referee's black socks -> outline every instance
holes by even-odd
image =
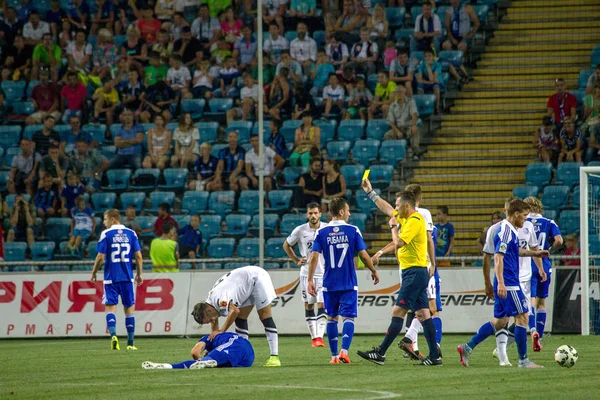
[[[425,339],[426,338],[429,349],[429,355],[430,359],[439,359],[439,354],[436,339],[436,330],[435,325],[431,317],[421,322],[423,329]]]

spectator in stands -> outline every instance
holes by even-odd
[[[238,107],[234,107],[226,112],[227,123],[229,124],[234,121],[241,119],[242,121],[246,121],[255,114],[258,101],[258,92],[259,88],[255,81],[252,78],[250,73],[246,72],[243,79],[244,85],[240,92],[240,99],[235,101]]]
[[[63,114],[63,122],[70,123],[72,117],[75,116],[81,121],[83,117],[87,96],[87,88],[78,80],[77,73],[73,71],[69,71],[66,75],[67,84],[63,86],[60,92],[61,99],[60,103]]]
[[[353,43],[358,42],[360,29],[364,23],[364,17],[356,13],[355,6],[353,0],[344,0],[343,5],[343,12],[338,18],[332,31],[341,35],[341,41],[345,43]]]
[[[125,218],[122,222],[123,225],[127,228],[134,230],[138,236],[142,233],[139,222],[136,219],[136,210],[134,206],[133,205],[129,205],[125,211]]]
[[[163,81],[166,77],[168,72],[168,66],[162,63],[160,54],[155,52],[150,52],[149,57],[149,65],[145,67],[144,78],[144,86],[148,87],[154,85],[159,81]]]
[[[553,117],[556,129],[559,133],[566,118],[576,119],[577,113],[577,100],[575,96],[566,91],[566,85],[564,79],[558,77],[555,82],[556,93],[550,97],[547,103],[547,115]]]
[[[475,36],[480,27],[480,22],[474,9],[470,4],[461,4],[461,0],[450,0],[450,6],[446,12],[445,21],[448,38],[443,45],[443,50],[451,50],[456,49],[462,51],[466,54],[467,50],[471,43],[471,39]]]
[[[363,74],[367,77],[375,73],[376,71],[376,67],[375,63],[377,62],[379,55],[379,50],[376,42],[370,42],[370,33],[368,27],[363,27],[360,31],[360,41],[354,44],[350,52],[351,66],[358,72]]]
[[[600,65],[597,65],[594,73],[590,75],[586,84],[586,94],[588,95],[593,93],[595,87],[597,87],[600,83]]]
[[[579,239],[577,234],[573,233],[573,234],[566,235],[565,239],[565,243],[567,248],[565,252],[565,256],[581,256],[581,250],[578,245],[578,241]],[[562,264],[566,266],[575,266],[580,267],[581,263],[580,259],[570,260],[563,259]]]
[[[389,24],[386,17],[385,8],[381,3],[377,3],[373,9],[373,14],[366,17],[366,27],[369,32],[369,38],[371,42],[376,44],[380,52],[383,52],[385,45],[386,40],[389,34]]]
[[[135,124],[132,111],[126,108],[121,115],[123,125],[116,134],[114,138],[114,142],[117,149],[115,154],[110,162],[110,169],[126,168],[128,167],[134,170],[141,168],[142,164],[142,144],[144,136],[143,128],[139,125]]]
[[[564,161],[571,162],[582,162],[583,148],[583,140],[584,140],[582,132],[576,127],[574,119],[566,118],[564,121],[564,126],[559,135],[560,139],[561,149],[558,160],[559,163]]]
[[[243,22],[239,19],[237,17],[233,8],[234,7],[227,7],[221,15],[221,32],[222,36],[230,47],[242,36],[242,30]]]
[[[153,231],[156,237],[160,237],[163,233],[163,225],[168,222],[172,223],[177,230],[179,227],[177,223],[170,214],[171,209],[168,203],[161,203],[158,207],[158,217],[154,224],[152,228],[142,231],[145,232]]]
[[[392,63],[396,60],[398,52],[397,51],[395,47],[396,46],[394,41],[393,40],[389,40],[385,42],[385,50],[384,50],[382,55],[384,66],[388,72],[390,68]]]
[[[66,12],[61,7],[59,0],[51,0],[50,7],[46,13],[45,21],[49,23],[53,38],[58,36],[58,31],[62,24],[64,19],[66,19]],[[65,21],[69,27],[70,27],[70,23],[67,21]]]
[[[425,1],[422,6],[422,14],[417,16],[415,22],[414,33],[411,37],[410,44],[411,51],[423,51],[427,49],[434,49],[438,54],[440,47],[440,39],[442,31],[441,22],[437,14],[432,12],[433,6],[431,2]]]
[[[89,6],[86,0],[72,0],[70,7],[68,9],[68,21],[78,29],[84,29],[89,22],[90,10]]]
[[[60,146],[60,135],[54,130],[55,124],[55,118],[51,115],[46,115],[44,118],[43,128],[39,131],[34,133],[32,137],[32,141],[34,144],[34,150],[43,157],[48,154],[49,148],[54,145],[56,146]]]
[[[0,123],[3,124],[5,123],[8,116],[8,108],[6,102],[6,97],[4,92],[0,86]]]
[[[156,41],[158,33],[160,30],[162,25],[160,21],[154,17],[152,9],[147,6],[141,9],[142,16],[143,18],[138,20],[136,23],[137,28],[141,34],[141,36],[146,42],[153,45]]]
[[[81,183],[78,175],[76,171],[70,170],[67,175],[67,183],[62,189],[60,193],[61,211],[60,209],[62,217],[67,217],[70,215],[71,211],[76,205],[76,200],[85,193],[85,188]]]
[[[282,50],[289,50],[290,45],[288,41],[285,37],[281,35],[281,31],[279,25],[276,23],[271,23],[269,26],[269,31],[270,35],[264,42],[263,47],[264,51],[268,53],[272,63],[276,64],[280,62]],[[289,26],[295,26],[294,24]]]
[[[200,255],[201,255],[202,241],[202,234],[199,228],[201,217],[200,215],[192,215],[190,218],[190,223],[178,231],[178,234],[179,254],[185,258],[193,259]]]
[[[374,119],[380,114],[382,114],[383,118],[387,118],[388,110],[394,98],[394,94],[396,90],[396,83],[389,80],[389,77],[387,73],[382,71],[378,73],[378,84],[376,85],[374,97],[373,101],[368,109],[368,116],[369,120]]]
[[[263,67],[262,72],[264,85],[266,86],[270,85],[273,81],[276,74],[276,66],[271,63],[271,59],[267,53],[263,51]],[[258,67],[257,58],[253,59],[252,72],[252,78],[256,81],[258,81],[258,72],[259,74]],[[287,51],[283,49],[282,53],[283,55],[283,51]]]
[[[35,110],[35,112],[26,118],[25,121],[26,125],[39,124],[44,120],[46,116],[52,116],[54,120],[60,119],[61,115],[59,109],[60,95],[60,91],[57,84],[49,81],[49,71],[43,69],[40,73],[40,83],[32,89],[30,100]]]
[[[173,50],[174,54],[178,54],[182,58],[182,62],[187,66],[191,66],[195,61],[197,57],[202,55],[204,51],[204,46],[197,38],[192,35],[190,26],[184,26],[181,30],[181,38],[175,41],[173,46]]]
[[[310,162],[310,166],[308,171],[300,176],[298,186],[298,195],[293,198],[296,200],[295,206],[299,208],[304,207],[311,202],[315,202],[320,204],[323,193],[323,179],[321,171],[322,167],[320,158],[313,158]]]
[[[396,87],[396,93],[395,100],[390,106],[387,117],[391,130],[384,135],[384,140],[406,139],[409,138],[413,152],[413,160],[418,161],[421,155],[420,150],[420,139],[419,130],[417,124],[419,116],[417,106],[413,99],[407,97],[405,86],[400,85]]]
[[[480,252],[481,253],[485,244],[487,235],[487,230],[492,226],[504,219],[504,217],[503,213],[497,211],[493,213],[491,218],[491,222],[489,226],[483,228],[478,239],[478,243]]]
[[[189,69],[186,66],[182,65],[182,61],[181,56],[174,54],[170,57],[170,67],[167,74],[167,83],[180,99],[191,98],[191,94],[189,91],[192,79]]]
[[[221,36],[217,42],[217,48],[212,52],[211,56],[211,60],[214,64],[213,68],[218,69],[222,68],[226,57],[232,57],[233,53],[230,46],[231,45],[226,42],[225,37]]]
[[[5,9],[4,19],[0,23],[0,31],[4,36],[3,38],[6,46],[10,47],[14,45],[15,38],[22,32],[23,26],[23,22],[17,18],[17,13],[15,8],[10,6]]]
[[[261,0],[263,4],[263,29],[266,30],[271,23],[276,23],[280,28],[281,32],[285,31],[283,20],[287,10],[286,7],[288,0]]]
[[[31,46],[25,44],[24,36],[18,35],[15,37],[13,46],[3,50],[3,60],[4,60],[2,72],[2,79],[3,81],[11,79],[15,76],[19,78],[29,79],[31,70],[31,56],[33,50]]]
[[[193,86],[191,90],[192,97],[196,99],[206,99],[206,102],[212,98],[213,84],[213,77],[209,74],[210,68],[210,62],[206,60],[202,60],[196,63],[196,68],[194,73],[192,82]]]
[[[544,116],[542,122],[542,126],[537,127],[533,142],[533,146],[537,151],[538,159],[542,162],[552,162],[560,149],[560,143],[553,128],[551,116]]]
[[[119,103],[119,96],[117,91],[115,88],[115,82],[111,80],[107,79],[103,82],[103,86],[95,91],[92,97],[94,104],[94,108],[93,115],[90,119],[92,123],[97,123],[100,117],[104,116],[106,120],[107,130],[112,125],[116,108]]]
[[[40,181],[44,181],[46,177],[50,177],[52,179],[52,183],[56,188],[61,189],[64,184],[65,179],[69,164],[69,160],[60,154],[60,148],[56,145],[52,145],[49,149],[47,155],[43,157],[40,163],[39,174]]]
[[[48,23],[44,21],[41,21],[40,16],[38,12],[34,10],[29,16],[28,21],[23,28],[23,36],[25,40],[25,44],[31,46],[35,46],[42,42],[43,36],[46,33],[51,33],[50,27]]]
[[[584,123],[582,126],[582,130],[585,132],[594,128],[600,121],[600,82],[599,85],[594,88],[593,91],[584,98],[584,116],[583,114]]]
[[[86,205],[84,196],[81,195],[76,198],[75,205],[70,211],[72,218],[70,229],[70,234],[69,241],[65,250],[68,253],[72,255],[78,255],[81,250],[81,245],[87,241],[95,230],[96,226],[96,222],[93,216],[93,210]]]
[[[389,79],[398,85],[403,85],[406,89],[406,95],[411,98],[413,93],[413,88],[412,86],[414,78],[414,65],[409,59],[409,53],[405,50],[400,50],[397,55],[397,57],[390,66],[389,75]]]
[[[302,115],[302,125],[296,129],[295,138],[294,150],[290,157],[290,165],[294,167],[298,166],[309,167],[312,163],[311,159],[314,155],[318,155],[320,151],[321,137],[321,131],[320,127],[313,125],[313,114],[308,112]]]
[[[37,217],[42,218],[42,219],[55,216],[59,203],[59,199],[57,191],[54,188],[54,181],[50,175],[46,175],[43,179],[40,179],[38,188],[34,197],[34,201],[37,212]]]
[[[323,23],[322,18],[316,16],[316,0],[292,0],[288,12],[288,16],[285,22],[285,26],[296,26],[300,21],[306,24],[309,32],[313,33],[317,30],[323,27]]]
[[[154,127],[150,128],[147,133],[147,138],[148,154],[144,159],[142,164],[143,168],[157,168],[162,172],[168,165],[171,152],[172,134],[170,130],[166,128],[164,118],[160,115],[156,115],[154,119]]]
[[[214,45],[221,34],[221,27],[218,19],[210,16],[209,12],[209,8],[207,4],[200,4],[198,17],[193,22],[191,28],[192,35],[198,39],[202,45],[203,52],[205,56],[209,56],[211,47]]]
[[[85,186],[86,192],[91,194],[100,188],[103,174],[110,166],[110,161],[97,151],[89,147],[88,143],[82,139],[76,140],[75,151],[69,154],[70,168],[76,172]]]
[[[40,69],[49,69],[51,78],[53,82],[58,82],[58,71],[61,66],[62,61],[62,51],[61,47],[54,43],[52,37],[52,33],[45,33],[42,38],[42,42],[35,46],[32,57],[32,69],[31,80],[37,80]]]
[[[349,65],[345,65],[342,70],[343,71],[338,70],[337,73],[340,82],[347,92],[349,92],[356,86],[357,80],[357,76],[354,69]]]
[[[289,72],[288,68],[284,67],[279,70],[273,82],[270,86],[270,90],[267,103],[264,108],[264,112],[268,113],[273,119],[280,119],[290,117],[293,109],[293,98],[291,89],[287,77]]]
[[[292,59],[290,54],[288,50],[283,50],[281,54],[281,60],[277,65],[275,73],[275,77],[279,74],[282,68],[287,68],[288,70],[287,79],[292,82],[293,82],[295,86],[299,87],[306,79],[304,75],[304,71],[301,64]]]
[[[177,1],[173,0],[160,0],[156,2],[154,12],[156,16],[159,21],[164,24],[168,24],[171,20],[176,11],[175,10]]]
[[[280,132],[282,125],[281,120],[272,119],[269,125],[269,129],[271,133],[268,140],[268,146],[273,150],[281,157],[285,160],[288,160],[289,152],[284,138]]]
[[[163,28],[158,33],[157,42],[152,46],[150,47],[150,51],[158,53],[163,60],[168,60],[173,53],[173,43],[170,39],[170,35],[168,31]]]
[[[253,133],[250,138],[250,143],[252,147],[245,155],[245,176],[241,177],[239,181],[241,190],[258,189],[258,172],[260,168],[258,155],[259,151],[259,145],[258,134]],[[277,174],[284,166],[285,160],[279,156],[276,152],[269,147],[265,147],[263,152],[264,158],[264,192],[268,194],[275,186],[275,178]]]
[[[239,72],[235,65],[235,61],[232,56],[227,56],[224,60],[223,66],[220,70],[218,78],[219,85],[219,89],[213,91],[213,95],[216,97],[220,97],[235,98],[239,97],[239,91],[237,88],[237,77],[239,76]]]
[[[242,37],[237,40],[234,45],[233,58],[238,67],[239,71],[244,71],[249,68],[257,53],[258,45],[257,40],[253,37],[251,27],[248,25],[242,25]]]
[[[20,19],[24,21],[25,20],[33,13],[37,12],[36,6],[32,0],[20,0],[20,5],[17,10],[17,14],[19,18]]]
[[[294,111],[292,114],[292,119],[297,120],[301,119],[303,114],[309,112],[315,114],[317,111],[312,95],[305,89],[304,85],[301,85],[296,88],[295,99]]]
[[[212,147],[209,143],[205,142],[200,146],[200,156],[196,159],[195,166],[197,177],[197,179],[189,182],[188,186],[190,190],[196,190],[203,191],[201,190],[212,191],[214,186],[211,183],[213,182],[218,163],[218,158],[212,155]]]
[[[119,109],[128,108],[134,111],[139,110],[141,105],[140,97],[143,92],[145,88],[139,80],[139,72],[135,69],[131,69],[128,73],[127,83],[118,90],[121,101],[119,104]]]
[[[117,65],[117,49],[113,42],[113,37],[110,31],[105,28],[99,29],[98,36],[97,35],[98,41],[96,46],[94,49],[92,59],[93,68],[91,74],[93,76],[97,76],[100,80],[110,76],[112,69]]]
[[[169,25],[169,32],[174,42],[182,38],[184,30],[187,26],[189,28],[190,26],[184,16],[181,12],[176,12],[173,16],[171,23]],[[191,1],[187,0],[185,1]]]
[[[373,95],[366,86],[364,77],[358,77],[357,80],[356,87],[352,88],[348,97],[347,102],[348,107],[343,114],[343,119],[355,119],[357,116],[361,119],[366,121],[368,117],[368,108],[373,100]]]
[[[333,198],[346,196],[346,184],[344,176],[340,173],[340,168],[336,161],[331,159],[331,160],[323,160],[323,175],[322,180],[323,196],[321,202],[321,209],[324,213],[328,211],[328,205]]]
[[[57,36],[58,36],[58,44],[62,50],[64,55],[66,53],[67,47],[74,39],[74,32],[71,31],[71,25],[67,20],[61,23],[62,28],[60,32]],[[54,31],[54,24],[51,24],[51,29],[53,32],[53,36],[55,36]]]
[[[291,41],[290,46],[290,54],[292,58],[303,66],[305,75],[311,70],[313,63],[315,63],[317,59],[317,45],[314,39],[308,36],[307,31],[307,27],[305,23],[301,22],[297,24],[297,38]]]
[[[99,27],[105,27],[112,31],[114,23],[115,18],[114,5],[112,0],[96,0],[96,13],[92,15],[90,19],[91,25],[91,29],[90,34],[95,35],[98,31]]]
[[[441,102],[441,85],[440,81],[442,73],[442,67],[440,63],[436,61],[432,50],[426,50],[424,53],[424,60],[419,65],[416,73],[418,94],[433,93],[436,98],[436,107],[438,115],[442,115]]]
[[[38,168],[42,158],[39,154],[34,152],[34,145],[30,139],[22,138],[20,142],[21,153],[14,156],[12,161],[8,179],[8,192],[11,194],[26,193],[33,197],[35,191],[37,176],[36,176]]]
[[[126,57],[120,57],[117,62],[117,67],[111,70],[111,78],[114,84],[114,86],[117,91],[126,86],[128,82],[128,74],[130,70],[129,59]],[[101,82],[98,86],[102,86]]]
[[[329,85],[323,89],[324,111],[322,119],[326,120],[330,118],[330,113],[341,114],[344,104],[344,98],[345,92],[343,87],[339,85],[338,78],[334,72],[329,75]]]
[[[200,135],[198,129],[194,125],[190,113],[182,113],[180,117],[178,125],[174,132],[175,150],[171,160],[171,168],[188,168],[190,163],[194,163],[198,155]]]
[[[437,257],[451,257],[454,244],[454,238],[455,234],[454,227],[448,220],[449,214],[447,206],[438,206],[437,215],[438,223],[434,225],[438,231],[438,237],[435,252]]]
[[[585,161],[587,165],[590,161],[600,161],[600,124],[596,124],[592,130],[590,136],[588,146],[586,153],[586,157]]]
[[[147,123],[156,115],[162,115],[167,123],[171,120],[171,106],[172,106],[178,103],[179,99],[174,91],[169,87],[165,81],[159,80],[156,84],[149,86],[145,92],[141,94],[140,99],[142,105],[141,112],[139,115],[140,122]]]
[[[18,194],[15,198],[14,205],[10,213],[10,227],[7,236],[7,242],[26,242],[30,248],[35,242],[35,235],[37,232],[37,228],[35,224],[36,213],[35,206],[26,202],[22,194]]]
[[[238,144],[239,137],[237,131],[229,131],[227,139],[228,143],[228,147],[221,149],[218,156],[218,162],[214,180],[211,184],[211,189],[217,191],[229,189],[238,192],[239,190],[239,186],[238,179],[241,178],[244,170],[245,150],[240,146]]]
[[[329,62],[337,68],[341,68],[347,63],[349,55],[348,47],[342,40],[342,34],[336,33],[326,47],[326,53],[329,59]]]
[[[331,75],[336,75],[334,66],[328,62],[329,60],[324,50],[320,48],[317,52],[317,63],[313,67],[311,74],[313,88],[310,92],[314,95],[317,96],[321,90],[323,90],[328,83],[330,79]],[[339,80],[337,83],[339,84]],[[337,76],[336,79],[337,82]]]
[[[129,68],[135,68],[141,76],[144,74],[144,66],[148,60],[148,46],[145,40],[140,37],[139,31],[133,28],[130,28],[127,33],[127,40],[122,45],[120,53],[121,58],[126,58],[128,63]]]

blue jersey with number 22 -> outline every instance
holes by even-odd
[[[122,225],[113,225],[112,227],[102,232],[100,239],[97,246],[97,251],[105,256],[104,275],[104,283],[131,282],[133,279],[133,265],[132,261],[136,252],[141,251],[137,235],[133,230],[129,229]]]

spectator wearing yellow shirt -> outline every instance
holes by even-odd
[[[50,70],[51,79],[54,83],[58,81],[58,70],[61,66],[62,52],[61,48],[56,44],[53,41],[51,33],[43,33],[42,42],[36,45],[33,51],[32,60],[32,73],[31,80],[37,80],[40,68],[45,68]]]
[[[97,119],[104,114],[106,118],[106,122],[108,127],[112,125],[114,116],[114,112],[119,100],[118,92],[114,88],[114,82],[110,80],[106,80],[101,88],[97,88],[92,98],[94,102],[94,111],[93,122],[97,122]]]
[[[374,98],[368,110],[368,119],[375,119],[381,113],[383,119],[387,118],[388,110],[394,99],[394,95],[397,84],[389,79],[389,75],[385,72],[378,72],[378,84],[376,85]]]

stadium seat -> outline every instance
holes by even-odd
[[[105,137],[106,133],[106,125],[100,124],[88,124],[83,126],[82,131],[90,134],[93,140],[97,142],[101,145],[106,141]]]
[[[46,267],[45,265],[43,271],[46,272],[59,272],[70,271],[70,267],[66,265],[47,265]]]
[[[117,35],[113,38],[115,46],[118,48],[120,48],[127,39],[128,38],[124,35]],[[89,40],[89,37],[88,38]]]
[[[92,203],[94,207],[96,215],[100,215],[104,213],[104,211],[108,209],[113,208],[116,201],[117,195],[112,192],[103,192],[101,193],[93,193],[91,197],[92,199]]]
[[[513,195],[516,197],[523,199],[530,196],[537,197],[537,196],[539,192],[539,188],[536,186],[523,185],[525,186],[518,186],[513,189]]]
[[[232,270],[234,269],[241,268],[247,266],[246,263],[240,263],[233,262],[229,263],[225,263],[224,265],[224,269]]]
[[[366,139],[375,139],[381,141],[386,133],[391,129],[389,122],[385,119],[373,119],[375,120],[370,120],[367,126],[366,131]]]
[[[366,124],[364,120],[359,119],[355,120],[342,120],[338,128],[338,139],[343,141],[345,140],[349,141],[353,141],[361,139],[363,135]]]
[[[313,38],[317,43],[318,48],[323,48],[325,47],[327,42],[326,37],[326,32],[322,30],[318,30],[313,33]]]
[[[270,121],[265,120],[264,122],[263,120],[263,133],[265,138],[266,138],[271,135],[270,125]],[[259,121],[255,122],[252,128],[252,133],[258,135],[259,126],[258,122]]]
[[[297,38],[297,31],[288,31],[285,33],[285,37],[287,41],[291,43],[293,40]]]
[[[597,46],[593,48],[591,55],[591,64],[594,66],[600,65],[600,46]]]
[[[233,257],[235,245],[235,239],[231,238],[215,238],[211,239],[207,249],[208,253],[208,257],[213,258],[229,258]]]
[[[267,240],[274,236],[277,224],[279,221],[279,214],[264,214],[264,236]],[[259,214],[255,214],[252,220],[252,227],[250,227],[248,231],[251,236],[258,237],[259,235]]]
[[[219,126],[218,122],[200,122],[195,125],[198,128],[200,136],[200,142],[215,143],[218,131]]]
[[[362,177],[365,170],[365,167],[361,165],[345,165],[340,168],[341,174],[345,177],[347,187],[352,189],[360,187],[362,181]]]
[[[387,164],[395,167],[397,163],[401,161],[405,158],[406,152],[406,140],[386,140],[383,141],[379,150],[380,161],[384,162]]]
[[[365,140],[356,140],[352,149],[353,159],[362,165],[368,165],[372,162],[377,160],[378,154],[378,150],[380,146],[380,141],[375,139],[369,139]]]
[[[367,215],[363,213],[352,213],[350,216],[348,223],[357,227],[361,232],[365,232],[366,221],[367,219]]]
[[[56,124],[58,125],[55,125],[54,129],[61,137],[61,138],[69,133],[70,133],[71,129],[70,125],[60,124]]]
[[[131,170],[127,169],[113,169],[107,171],[106,175],[108,182],[108,186],[103,186],[101,190],[110,191],[122,191],[126,190],[130,180],[132,174]]]
[[[585,90],[590,76],[594,74],[595,74],[595,68],[586,68],[588,69],[581,70],[579,75],[578,82],[578,89]]]
[[[266,212],[284,212],[290,209],[290,205],[291,199],[293,195],[293,190],[273,190],[268,193],[268,197],[270,205],[270,207],[266,208]]]
[[[92,271],[93,267],[92,265],[75,265],[71,267],[71,271],[76,272],[83,272]]]
[[[218,159],[219,153],[222,149],[229,147],[228,146],[227,144],[226,144],[214,144],[212,148],[211,155],[217,157]]]
[[[5,261],[25,261],[25,253],[27,249],[27,243],[21,242],[5,242],[4,245],[4,251],[5,255],[4,257]]]
[[[180,263],[179,265],[179,269],[180,271],[187,270],[192,270],[192,264],[190,263]]]
[[[6,192],[7,190],[7,186],[9,178],[9,171],[0,171],[0,192]]]
[[[39,124],[35,124],[33,125],[29,125],[24,127],[22,138],[32,139],[34,133],[35,133],[42,130],[43,126],[44,125]],[[14,143],[10,145],[14,145],[16,143]]]
[[[46,238],[50,241],[57,243],[61,241],[68,240],[69,235],[70,231],[71,219],[69,218],[50,218],[46,221],[45,228],[46,234]]]
[[[12,111],[8,117],[9,121],[18,123],[24,121],[25,117],[30,115],[34,113],[35,111],[33,104],[29,101],[20,102],[19,101],[12,104]]]
[[[327,147],[327,143],[334,140],[336,132],[337,125],[337,121],[333,119],[329,120],[317,120],[312,123],[321,129],[321,147]]]
[[[30,249],[31,251],[31,256],[33,261],[47,261],[51,260],[56,246],[54,242],[48,241],[43,242],[36,242],[32,244]]]
[[[205,99],[186,99],[181,101],[181,108],[182,112],[189,113],[194,121],[201,119],[203,114],[206,102]]]
[[[361,213],[369,214],[377,210],[377,206],[368,198],[366,193],[362,190],[357,190],[355,196],[356,205]],[[379,189],[374,189],[377,194],[380,195],[382,191]]]
[[[282,171],[285,183],[281,184],[280,183],[280,187],[285,188],[293,188],[297,187],[298,182],[301,175],[306,172],[306,169],[302,167],[285,167]]]
[[[253,238],[242,238],[239,242],[237,249],[237,253],[238,257],[243,258],[259,258],[259,243],[260,245],[259,239]]]
[[[16,102],[21,101],[25,95],[25,88],[27,84],[25,81],[18,81],[6,80],[1,83],[1,87],[4,92],[6,102],[9,104]]]
[[[181,208],[183,213],[194,214],[198,214],[205,213],[207,208],[208,203],[209,193],[204,191],[186,191],[183,196]]]
[[[220,233],[221,229],[221,225],[222,217],[219,215],[201,215],[201,222],[199,228],[202,233],[203,238],[207,240],[212,238],[216,236]]]
[[[259,200],[259,192],[256,190],[246,190],[241,192],[238,202],[238,208],[239,212],[249,215],[253,215],[258,212]],[[264,199],[264,192],[263,197]]]
[[[377,84],[378,84],[378,76],[375,72],[374,74],[369,75],[366,80],[366,85],[370,92],[373,93],[375,92]]]
[[[288,127],[282,127],[279,132],[279,133],[283,138],[286,144],[286,146],[290,146],[289,145],[293,146],[295,141],[295,136],[296,128]],[[291,121],[294,122],[298,122],[296,121]]]
[[[394,33],[395,40],[398,41],[402,40],[408,42],[413,34],[414,33],[414,29],[410,28],[404,28],[402,29],[396,29]]]
[[[133,206],[138,212],[145,210],[144,203],[146,196],[144,192],[128,192],[120,194],[121,210],[126,210],[129,206]]]
[[[250,136],[252,129],[253,123],[248,121],[234,121],[227,125],[226,131],[226,135],[227,134],[232,131],[237,131],[238,133],[239,144],[249,143]]]
[[[110,160],[115,153],[116,151],[116,146],[112,145],[105,145],[100,147],[100,151],[102,155],[106,158]]]
[[[209,100],[209,106],[210,112],[205,113],[207,117],[213,116],[224,115],[227,111],[233,107],[233,99],[229,98],[214,98]]]
[[[486,24],[489,11],[489,7],[486,5],[474,5],[473,8],[479,19],[483,28]]]
[[[269,270],[276,269],[280,269],[281,267],[282,266],[278,263],[273,263],[265,262],[264,265],[264,269]]]
[[[18,147],[10,147],[5,150],[4,164],[7,169],[9,169],[10,168],[12,164],[12,160],[16,155],[21,154],[21,149]],[[1,126],[0,129],[2,128]]]
[[[568,200],[569,188],[568,186],[553,185],[551,186],[545,186],[542,197],[542,203],[544,206],[544,208],[556,210],[562,210],[567,204]]]
[[[176,196],[175,192],[167,191],[157,191],[155,192],[151,192],[149,196],[151,203],[149,212],[158,212],[158,208],[161,203],[167,203],[172,210],[173,204]]]
[[[391,28],[400,27],[402,26],[406,12],[406,9],[403,7],[386,7],[385,12],[386,10],[386,17]]]
[[[565,185],[571,188],[574,186],[579,184],[579,170],[583,165],[582,163],[572,162],[562,162],[558,164],[556,171],[556,183],[560,185]]]
[[[230,214],[226,216],[227,233],[226,231],[223,235],[227,236],[242,237],[246,235],[248,230],[251,219],[251,217],[247,215],[239,214]]]
[[[287,236],[298,226],[306,223],[308,218],[303,214],[297,214],[289,213],[283,215],[280,225],[280,233],[285,236]]]
[[[16,126],[4,125],[0,127],[0,146],[6,149],[10,147],[18,144],[20,138],[21,132],[21,126]]]
[[[172,217],[177,223],[180,229],[181,228],[185,226],[190,224],[191,215],[172,215]]]
[[[562,234],[567,235],[572,233],[576,233],[580,232],[580,210],[565,210],[561,212],[558,223]]]
[[[26,93],[26,98],[29,99],[30,99],[32,94],[33,88],[40,84],[40,81],[38,80],[31,80],[27,86]]]
[[[119,124],[112,124],[110,127],[110,131],[112,135],[112,137],[115,137],[118,132],[119,132],[122,127],[122,124],[118,123]]]
[[[139,223],[141,231],[142,230],[154,228],[153,227],[157,219],[157,217],[153,216],[138,216],[135,220]],[[151,232],[141,233],[141,237],[145,239],[150,239],[154,238],[155,235],[153,231]]]
[[[429,94],[423,94],[421,95],[414,95],[413,98],[416,104],[420,118],[425,118],[430,116],[434,113],[435,105],[435,95]]]
[[[223,218],[233,210],[235,202],[235,191],[217,191],[215,192],[211,192],[208,202],[208,209],[209,213],[219,215]]]
[[[546,218],[552,220],[556,220],[558,216],[558,212],[556,210],[550,209],[545,209],[542,215]]]
[[[348,154],[350,150],[351,146],[351,141],[330,141],[327,145],[327,151],[330,158],[339,161],[344,161],[348,159]]]
[[[286,239],[284,238],[272,238],[267,240],[265,250],[265,256],[268,258],[285,258],[288,256],[283,249],[283,244]]]
[[[369,167],[371,172],[370,171],[369,179],[373,187],[377,187],[386,188],[390,185],[394,171],[394,167],[390,165],[373,165]]]
[[[458,50],[454,51],[440,51],[438,60],[444,68],[449,64],[451,64],[458,69],[462,65],[463,61],[463,52]]]
[[[97,246],[98,242],[96,241],[89,241],[87,245],[88,254],[88,258],[93,259],[95,259],[97,254]]]
[[[156,168],[144,169],[146,168],[142,168],[135,171],[132,177],[132,183],[129,188],[136,191],[140,191],[149,192],[155,190],[160,176],[160,170]],[[142,174],[146,176],[142,178],[145,180],[151,176],[155,179],[153,184],[137,184],[136,181]],[[143,183],[151,183],[149,181]]]
[[[165,185],[158,185],[159,190],[171,191],[180,192],[184,190],[188,173],[188,170],[184,168],[171,168],[163,170],[163,174],[165,181]]]
[[[526,170],[525,176],[527,185],[534,186],[543,187],[550,183],[552,176],[552,164],[548,162],[549,163],[532,163],[527,165]]]

